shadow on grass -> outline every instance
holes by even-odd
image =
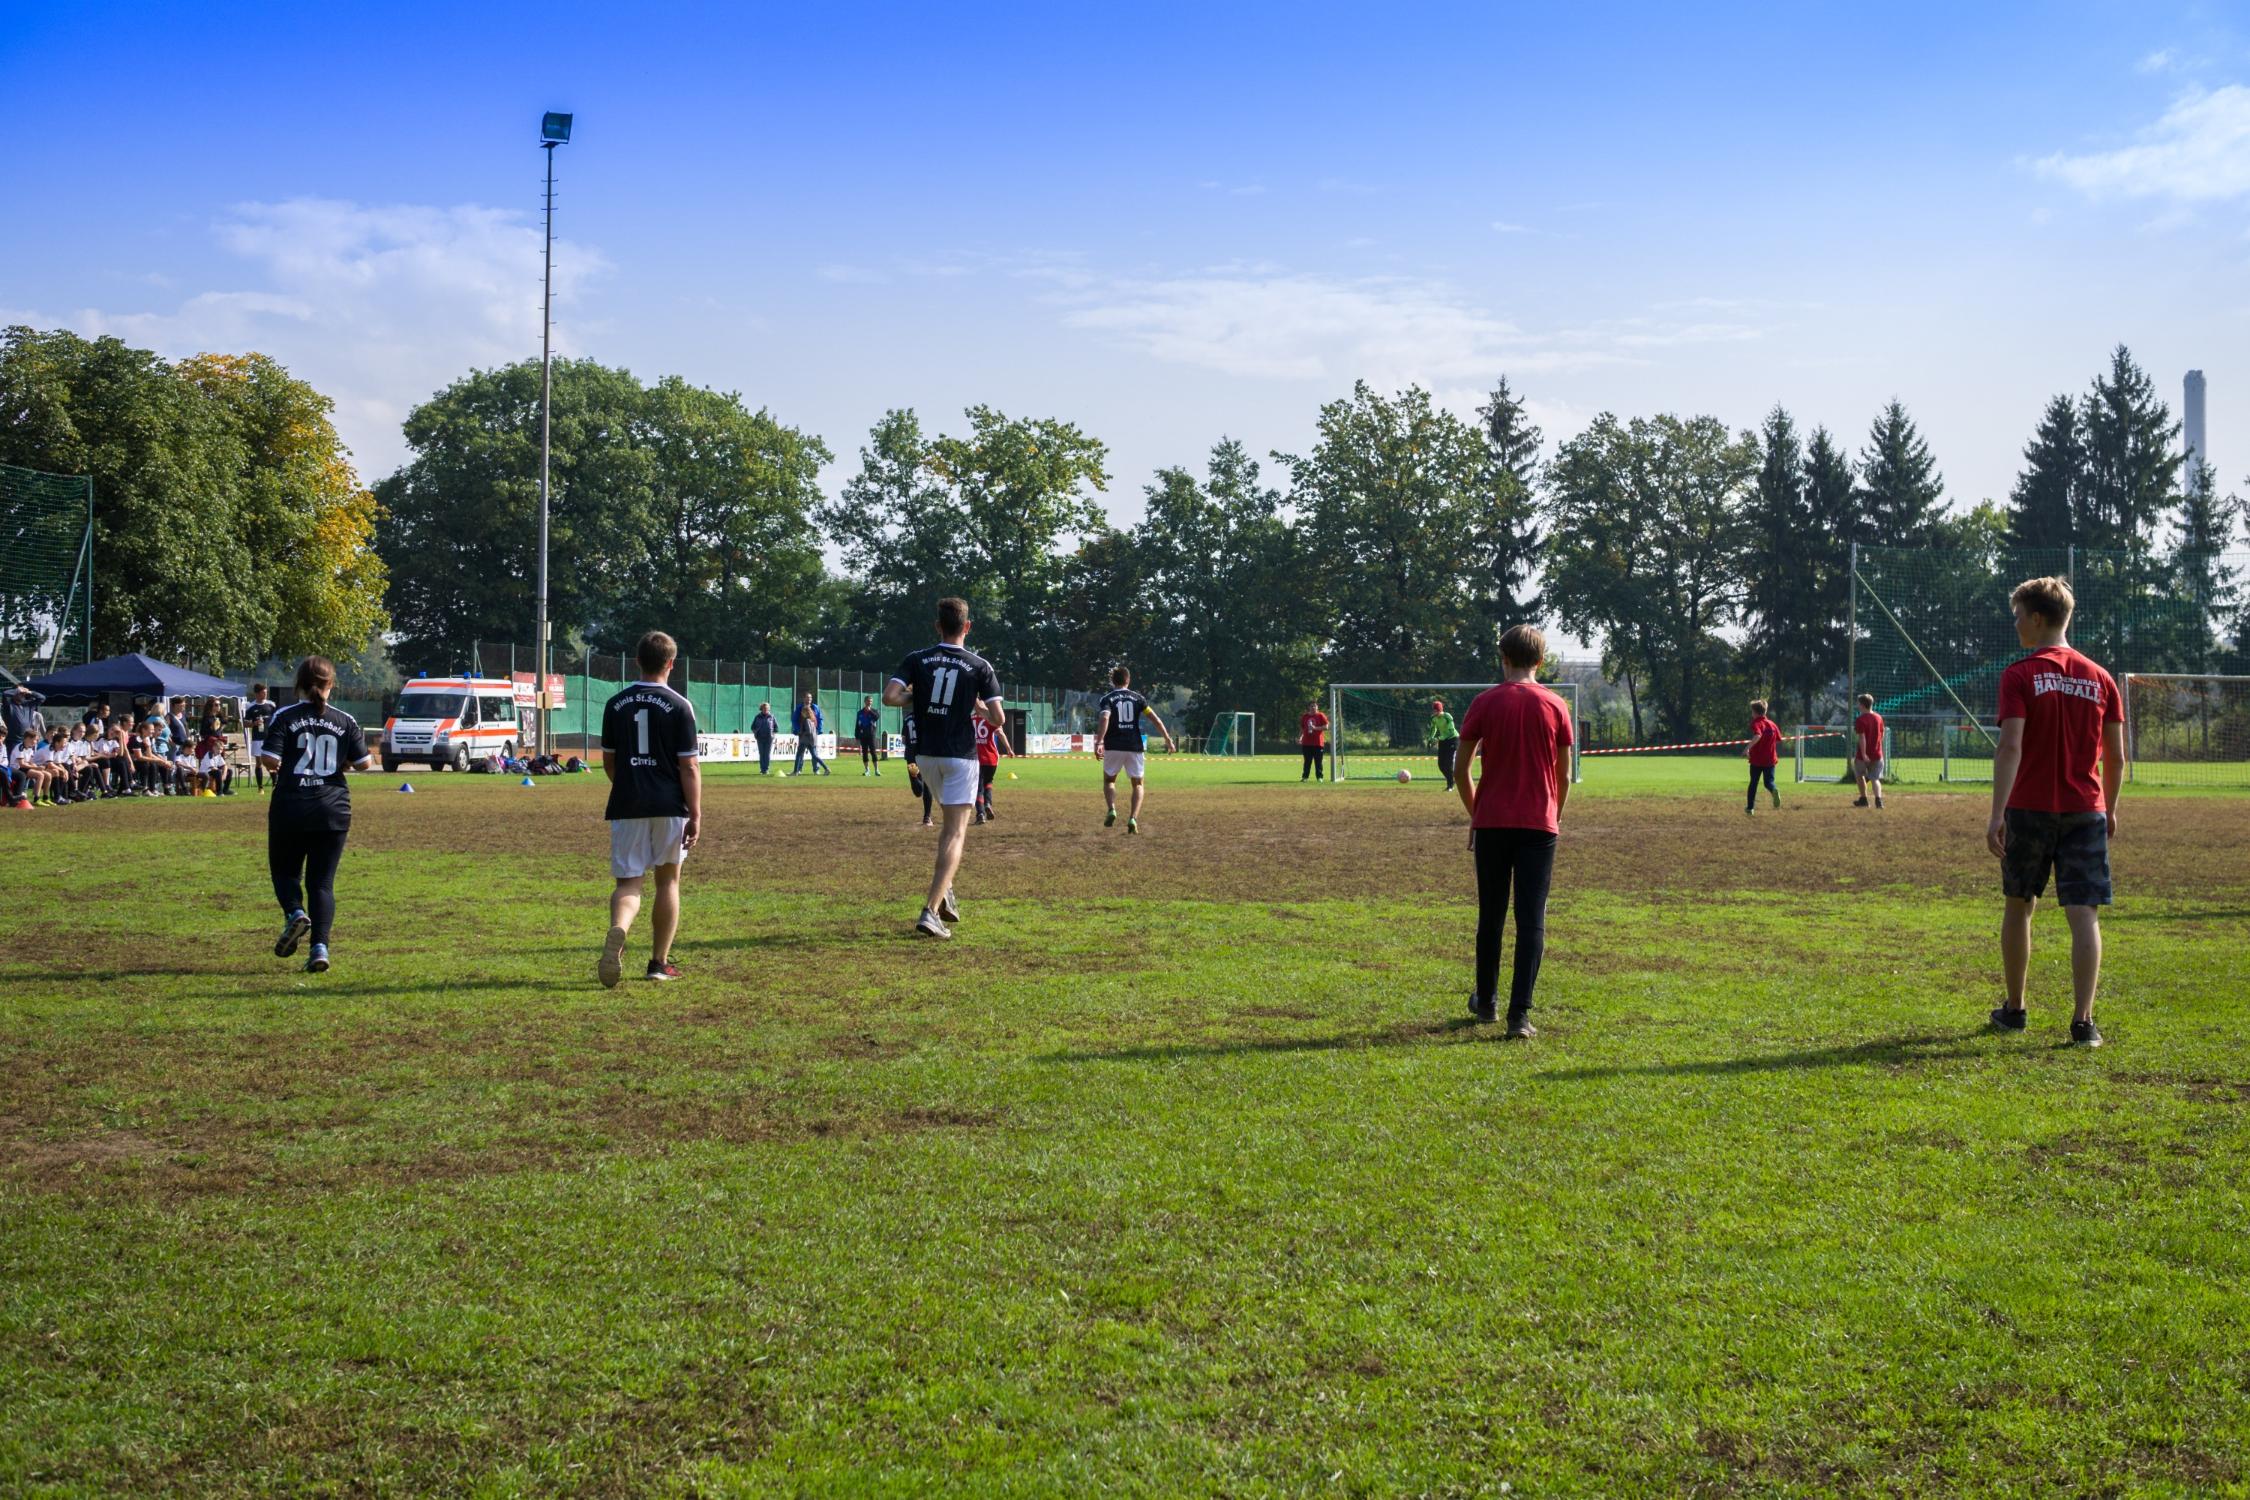
[[[1987,1050],[1969,1044],[1993,1034],[1983,1027],[1970,1032],[1954,1034],[1922,1034],[1871,1040],[1854,1044],[1764,1055],[1704,1060],[1566,1069],[1536,1073],[1533,1078],[1542,1082],[1584,1082],[1643,1077],[1698,1077],[1848,1067],[1879,1067],[1907,1065],[1985,1055]]]
[[[451,993],[514,990],[540,991],[556,987],[550,977],[471,979],[433,979],[417,983],[373,980],[354,981],[304,974],[301,963],[284,961],[284,965],[265,975],[246,977],[244,985],[182,997],[198,1003],[220,1003],[248,998],[267,998],[266,992],[247,987],[256,979],[303,981],[306,993],[353,999],[409,997],[440,998]],[[590,974],[584,980],[584,988],[598,988]]]
[[[1417,1045],[1450,1037],[1455,1033],[1475,1029],[1486,1033],[1480,1040],[1504,1041],[1504,1033],[1498,1026],[1484,1026],[1465,1016],[1442,1022],[1408,1023],[1383,1030],[1317,1037],[1238,1038],[1212,1042],[1151,1045],[1092,1051],[1067,1051],[1045,1054],[1036,1060],[1049,1063],[1172,1061],[1245,1055],[1320,1052]]]
[[[2122,922],[2190,922],[2250,920],[2250,907],[2228,909],[2107,911],[2101,917],[2105,925]]]

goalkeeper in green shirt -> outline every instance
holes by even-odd
[[[1431,715],[1426,734],[1426,742],[1435,745],[1438,769],[1443,779],[1445,789],[1451,791],[1454,785],[1455,761],[1459,735],[1454,718],[1447,710],[1443,700],[1432,700]]]

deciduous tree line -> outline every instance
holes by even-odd
[[[1247,708],[1283,724],[1328,680],[1478,680],[1492,675],[1500,632],[1524,619],[1588,640],[1626,696],[1636,738],[1689,737],[1735,722],[1744,694],[1765,691],[1812,714],[1843,672],[1851,545],[1932,548],[1970,568],[1997,566],[2003,549],[2073,546],[2128,558],[2147,586],[2191,595],[2200,625],[2176,651],[2210,670],[2250,654],[2241,589],[2224,564],[2241,508],[2206,472],[2180,480],[2176,424],[2123,347],[2085,394],[2049,403],[2009,499],[1949,512],[1937,463],[1902,403],[1885,405],[1857,449],[1777,407],[1751,432],[1707,416],[1601,417],[1547,455],[1521,396],[1502,379],[1470,419],[1414,388],[1390,395],[1362,385],[1323,406],[1307,450],[1258,459],[1232,439],[1149,480],[1139,523],[1112,527],[1099,501],[1111,482],[1105,445],[1070,422],[971,408],[954,432],[931,432],[911,409],[886,413],[832,497],[818,483],[829,447],[733,395],[569,359],[553,367],[551,614],[563,642],[612,652],[659,624],[701,658],[880,666],[926,638],[932,598],[958,592],[973,601],[978,643],[1014,682],[1090,687],[1121,660],[1149,687],[1185,691],[1198,713]],[[166,362],[121,344],[14,329],[0,355],[0,461],[96,474],[105,580],[95,621],[102,645],[243,659],[310,648],[350,653],[384,630],[404,665],[456,665],[470,640],[525,639],[534,606],[539,368],[536,361],[466,375],[407,418],[411,461],[368,493],[351,476],[319,396],[258,355]]]

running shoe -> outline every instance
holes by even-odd
[[[646,969],[645,978],[651,981],[665,982],[682,978],[681,970],[668,959],[660,962],[652,959]]]
[[[1136,835],[1138,831],[1137,818],[1129,818],[1127,821],[1127,833]]]
[[[1104,822],[1104,828],[1113,827],[1118,819],[1116,809],[1112,806],[1107,809]]]
[[[2104,1039],[2097,1025],[2092,1020],[2071,1022],[2069,1031],[2070,1045],[2097,1048],[2103,1045]]]
[[[941,922],[949,925],[960,921],[960,910],[953,892],[948,890],[935,911]]]
[[[309,931],[311,925],[308,916],[301,910],[289,914],[285,920],[284,927],[274,946],[275,957],[286,958],[292,956],[303,938]]]
[[[605,938],[598,966],[598,976],[601,984],[606,988],[614,988],[622,979],[622,956],[627,937],[626,929],[613,925]]]
[[[2020,1007],[2012,1008],[2004,1006],[1996,1008],[1989,1013],[1989,1024],[1996,1029],[2021,1032],[2026,1029],[2027,1015],[2025,1008]]]
[[[916,936],[948,941],[953,935],[933,911],[924,908],[912,931]]]
[[[1508,1020],[1506,1035],[1509,1039],[1524,1040],[1538,1036],[1537,1028],[1529,1020],[1527,1011],[1511,1011]]]
[[[327,944],[315,943],[312,947],[304,969],[309,973],[324,973],[331,967]]]
[[[1468,1000],[1468,1012],[1474,1021],[1481,1023],[1492,1023],[1497,1017],[1496,1001],[1478,996],[1472,992]]]

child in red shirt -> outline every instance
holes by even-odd
[[[1544,635],[1533,626],[1513,626],[1500,638],[1505,680],[1476,697],[1461,721],[1455,785],[1469,815],[1479,903],[1471,1016],[1484,1023],[1496,1019],[1499,948],[1513,888],[1516,937],[1506,1035],[1520,1040],[1537,1035],[1527,1016],[1544,952],[1545,919],[1562,809],[1570,789],[1570,754],[1574,733],[1569,709],[1558,696],[1537,684],[1536,672],[1544,656]]]
[[[1315,701],[1309,704],[1306,712],[1300,716],[1300,745],[1303,761],[1300,780],[1322,779],[1323,765],[1325,757],[1326,735],[1330,722]]]
[[[1875,709],[1872,695],[1862,693],[1856,698],[1860,712],[1854,722],[1853,776],[1859,792],[1853,806],[1867,807],[1871,789],[1874,809],[1884,807],[1881,780],[1884,762],[1884,720]]]
[[[1987,846],[2001,862],[2006,907],[2001,931],[2005,1002],[1991,1013],[1992,1024],[2007,1030],[2023,1030],[2032,915],[2051,873],[2071,931],[2074,1011],[2069,1033],[2071,1044],[2098,1047],[2104,1041],[2092,1015],[2102,959],[2098,909],[2112,901],[2109,849],[2125,767],[2122,701],[2112,675],[2067,644],[2066,631],[2076,603],[2066,580],[2049,576],[2024,582],[2010,595],[2019,641],[2030,654],[2005,669],[1998,692],[2001,737],[1996,752]]]
[[[1767,716],[1768,703],[1763,699],[1751,702],[1750,741],[1745,751],[1750,770],[1746,814],[1755,815],[1757,791],[1762,778],[1776,811],[1781,807],[1774,773],[1778,762],[1781,737],[1780,727]]]

